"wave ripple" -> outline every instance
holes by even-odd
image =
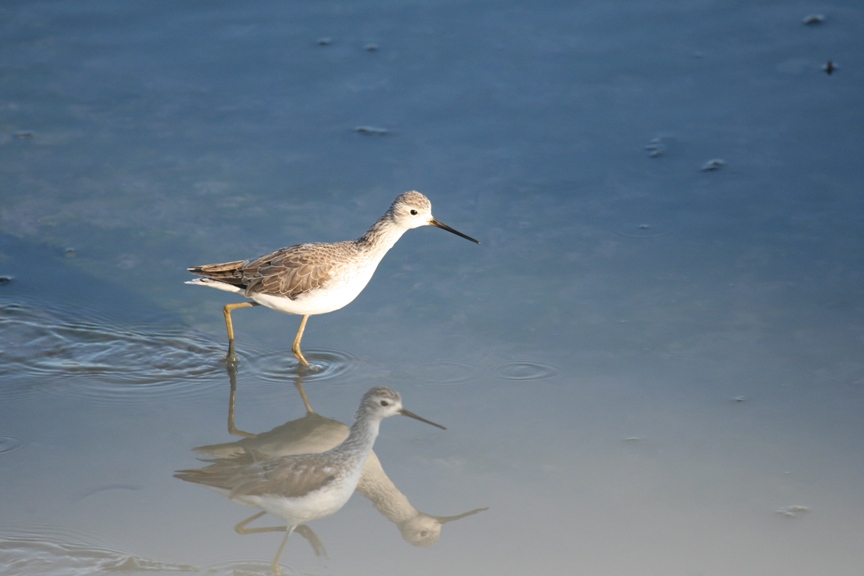
[[[170,388],[173,394],[190,393],[201,387],[194,385],[225,370],[215,358],[220,358],[221,347],[196,335],[186,328],[158,329],[119,327],[108,322],[102,323],[69,319],[62,311],[38,308],[20,303],[0,303],[0,377],[16,376],[21,385],[13,385],[4,390],[4,396],[29,393],[39,383],[61,379],[103,400],[122,399],[133,394]]]

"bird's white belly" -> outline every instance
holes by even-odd
[[[250,298],[264,306],[284,313],[302,315],[314,315],[328,313],[342,308],[354,300],[362,291],[369,282],[375,271],[375,267],[367,267],[347,276],[332,280],[322,287],[305,292],[294,299],[261,293],[252,294]]]
[[[306,292],[293,299],[277,295],[258,293],[246,296],[244,289],[225,283],[206,278],[200,278],[185,282],[188,284],[205,286],[241,295],[249,298],[261,305],[283,313],[299,315],[314,315],[328,313],[342,308],[354,300],[366,286],[371,279],[380,259],[349,273],[344,273],[331,280],[323,286]]]

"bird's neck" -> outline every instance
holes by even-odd
[[[348,438],[338,447],[339,450],[359,455],[365,460],[371,451],[378,434],[380,425],[380,420],[363,418],[358,418],[351,427]]]
[[[395,224],[391,215],[387,212],[383,217],[373,224],[363,236],[357,240],[358,244],[366,246],[376,251],[380,251],[382,255],[392,248],[405,232],[405,230]]]

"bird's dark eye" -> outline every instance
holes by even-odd
[[[380,403],[381,406],[384,407],[388,406],[389,404],[390,403],[386,400],[381,400]]]
[[[417,210],[413,209],[411,209],[410,212],[411,215],[416,215],[418,214]]]

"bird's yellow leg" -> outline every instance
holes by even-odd
[[[309,367],[310,365],[301,352],[300,345],[305,328],[309,315],[303,315],[300,325],[292,346],[292,350],[295,356],[304,366]]]
[[[236,364],[237,358],[235,353],[234,336],[233,324],[231,316],[231,312],[236,309],[250,307],[260,305],[256,302],[240,302],[242,303],[226,304],[223,309],[229,342],[229,349],[225,358],[226,362],[230,365]]]

